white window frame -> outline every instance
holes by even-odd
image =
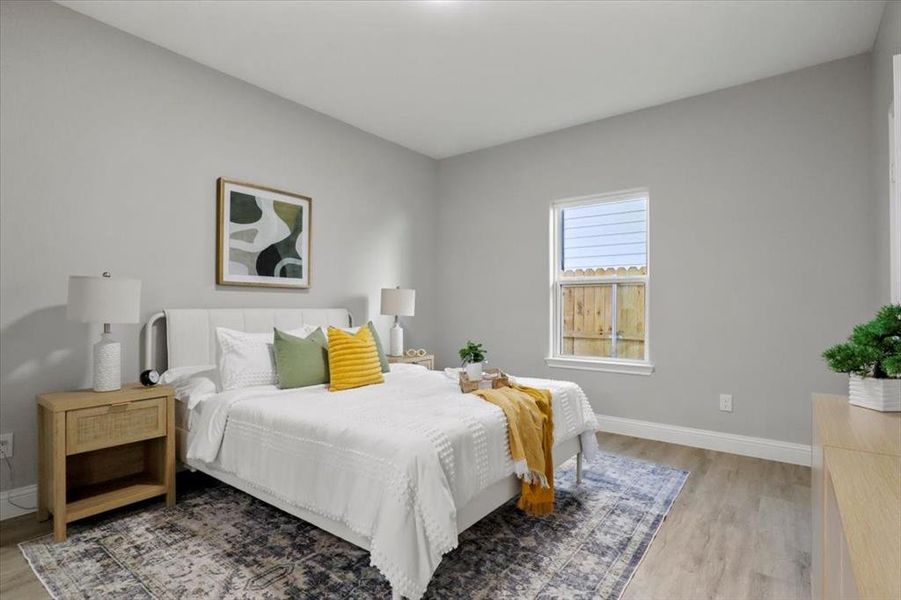
[[[546,365],[553,368],[576,369],[649,376],[654,372],[654,365],[651,360],[650,313],[650,255],[650,191],[644,187],[628,190],[554,201],[550,209],[550,282],[549,286],[550,318],[549,354],[545,359]],[[563,253],[562,218],[563,209],[600,203],[632,200],[646,198],[646,254],[647,260],[646,275],[632,276],[561,278]],[[592,283],[614,284],[642,281],[645,285],[645,338],[644,342],[645,356],[643,360],[617,358],[562,355],[562,285],[567,284]]]

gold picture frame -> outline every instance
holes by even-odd
[[[311,248],[312,198],[298,194],[252,183],[220,177],[217,181],[216,285],[306,289],[311,286]]]

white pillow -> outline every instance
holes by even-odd
[[[218,375],[217,367],[213,365],[192,367],[182,367],[167,370],[161,377],[161,383],[171,385],[175,388],[175,397],[191,410],[202,400],[218,391],[217,379]]]
[[[273,385],[277,383],[277,375],[273,347],[274,333],[250,333],[217,327],[217,358],[219,373],[219,383],[223,391],[258,385]],[[291,335],[305,338],[319,326],[303,326],[297,329],[285,332]]]

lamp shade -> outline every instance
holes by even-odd
[[[68,297],[67,316],[69,320],[103,323],[139,323],[141,280],[115,278],[104,276],[70,276],[68,284]]]
[[[393,288],[383,288],[381,291],[381,314],[385,315],[406,316],[414,316],[415,312],[415,289]]]

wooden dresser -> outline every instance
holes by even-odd
[[[813,515],[812,590],[814,599],[901,599],[901,413],[884,413],[850,405],[846,396],[813,394],[812,511]]]

